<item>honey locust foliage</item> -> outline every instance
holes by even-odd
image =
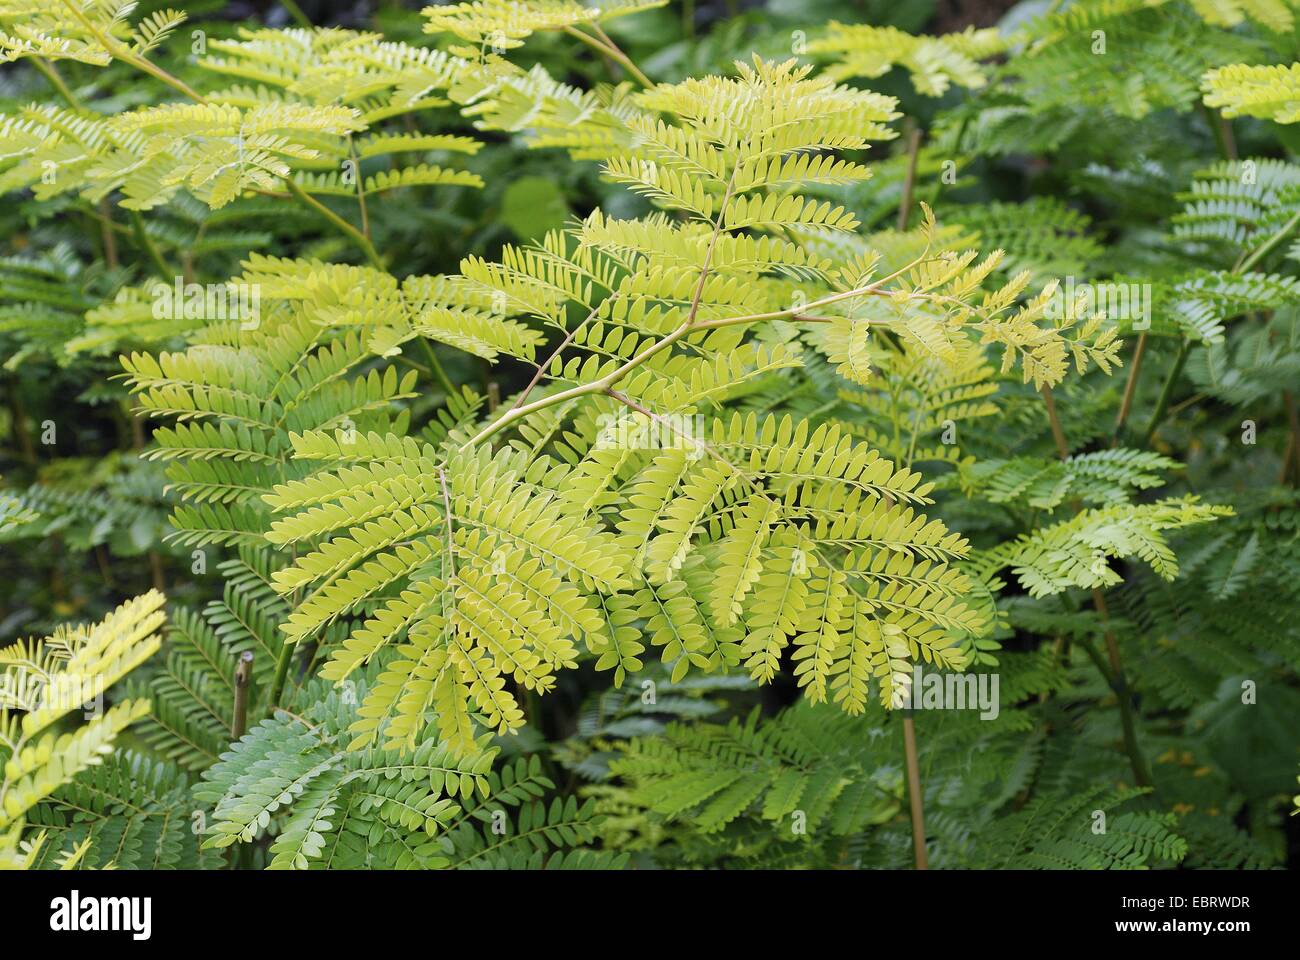
[[[999,26],[920,34],[839,17],[796,38],[744,15],[674,60],[652,56],[639,28],[680,29],[662,1],[474,0],[379,18],[387,30],[191,23],[184,12],[75,0],[38,10],[0,0],[0,58],[23,69],[22,99],[0,101],[0,188],[22,204],[5,225],[23,240],[0,263],[0,341],[12,346],[0,541],[47,539],[92,564],[106,596],[126,581],[167,586],[172,609],[152,590],[90,627],[2,650],[0,860],[19,867],[514,868],[905,866],[914,862],[908,796],[924,806],[933,865],[1065,868],[1273,865],[1281,860],[1276,800],[1295,788],[1285,718],[1295,705],[1297,544],[1296,249],[1300,180],[1281,139],[1219,121],[1293,122],[1286,40],[1295,24],[1289,3],[1086,0]],[[124,448],[89,472],[44,466],[27,433],[52,413],[29,382],[47,375],[111,418]],[[910,711],[918,669],[956,690],[998,678],[987,713]],[[132,674],[84,724],[40,699],[69,675],[110,686]],[[1237,432],[1262,461],[1225,485]],[[1249,722],[1237,710],[1239,677],[1268,691]],[[61,573],[49,576],[51,622],[72,606]],[[905,786],[907,749],[926,773]]]
[[[312,590],[284,626],[298,643],[368,603],[377,609],[333,654],[323,676],[341,681],[402,635],[399,657],[368,696],[357,742],[411,743],[431,708],[445,737],[465,751],[473,744],[472,710],[503,734],[521,727],[524,715],[506,683],[546,692],[557,669],[576,664],[577,640],[618,683],[641,667],[647,642],[661,647],[674,675],[741,665],[760,681],[773,680],[785,647],[793,645],[799,681],[812,701],[831,699],[853,713],[864,709],[870,677],[882,678],[881,699],[890,700],[894,674],[914,659],[960,668],[962,638],[981,635],[988,624],[960,600],[967,581],[949,562],[966,554],[966,542],[917,510],[930,500],[918,474],[895,467],[833,423],[815,427],[788,417],[719,416],[710,409],[757,376],[796,364],[795,342],[746,340],[746,325],[801,313],[784,305],[781,274],[801,273],[829,314],[855,310],[868,297],[886,305],[868,317],[818,318],[836,328],[857,326],[859,349],[872,322],[910,336],[924,326],[935,358],[956,357],[973,334],[1004,346],[1004,368],[1019,360],[1028,379],[1050,384],[1064,376],[1066,357],[1108,365],[1117,344],[1093,321],[1069,340],[1065,325],[1039,324],[1050,290],[1007,315],[1027,276],[985,295],[977,292],[999,257],[934,251],[934,220],[925,220],[922,256],[878,281],[868,258],[814,263],[796,238],[852,230],[852,214],[789,192],[799,184],[861,180],[868,168],[826,153],[886,135],[891,101],[810,78],[807,67],[738,63],[738,76],[659,86],[632,98],[641,112],[625,121],[639,148],[606,159],[605,173],[687,219],[611,220],[598,213],[532,248],[507,248],[499,264],[471,258],[462,263],[461,287],[515,314],[561,329],[586,358],[555,356],[542,367],[537,401],[524,396],[472,436],[452,435],[442,449],[375,435],[343,440],[325,430],[294,437],[297,459],[338,466],[279,487],[266,501],[285,513],[268,534],[278,544],[321,543],[275,577],[281,592]],[[485,444],[506,429],[520,436],[493,457]],[[648,635],[628,626],[642,618],[664,625]],[[564,421],[573,424],[550,451],[551,437]],[[679,424],[701,425],[692,437]]]
[[[789,275],[806,281],[831,333],[864,350],[869,324],[897,332],[942,363],[972,350],[973,336],[995,343],[1038,384],[1058,382],[1071,355],[1077,366],[1112,363],[1117,342],[1092,319],[1079,330],[1042,320],[1051,289],[1014,308],[1028,275],[981,294],[999,256],[936,249],[936,224],[926,213],[920,255],[885,277],[865,254],[839,261],[809,254],[807,243],[854,228],[852,213],[790,192],[797,185],[862,180],[870,170],[833,152],[889,136],[892,100],[811,78],[808,67],[738,63],[737,75],[656,87],[634,97],[624,124],[638,148],[606,158],[605,173],[686,219],[613,220],[598,213],[532,247],[507,247],[498,263],[469,257],[458,276],[396,280],[376,270],[253,258],[238,283],[258,283],[269,303],[256,325],[212,325],[186,353],[124,357],[126,377],[146,411],[178,422],[157,432],[153,456],[173,461],[177,537],[188,545],[269,543],[297,557],[270,579],[293,608],[281,626],[291,650],[350,623],[345,640],[331,648],[321,676],[339,683],[395,649],[361,706],[354,744],[412,748],[433,716],[441,736],[461,755],[477,750],[476,718],[502,734],[520,729],[525,719],[514,689],[544,692],[585,652],[619,684],[659,645],[673,675],[741,666],[757,680],[771,682],[789,645],[807,696],[861,712],[874,676],[889,703],[895,676],[914,659],[960,669],[963,642],[986,632],[988,620],[961,601],[968,582],[951,563],[967,554],[965,541],[922,513],[929,489],[915,472],[897,468],[836,425],[715,411],[756,376],[798,365],[798,338],[770,343],[747,338],[747,326],[802,313],[784,305]],[[361,369],[411,336],[427,336],[491,359],[532,359],[537,342],[528,321],[560,328],[585,358],[556,355],[539,366],[538,400],[523,395],[479,429],[457,424],[436,445],[407,436],[391,405],[409,395],[416,374]],[[643,619],[664,625],[646,633],[629,625]],[[677,424],[700,425],[695,436],[679,435]],[[507,430],[519,438],[491,453]]]
[[[25,819],[38,804],[66,789],[112,754],[117,735],[149,712],[148,699],[126,699],[106,707],[105,691],[159,650],[164,598],[155,591],[125,603],[99,623],[65,626],[49,637],[18,642],[0,649],[0,756],[3,772],[0,795],[0,867],[23,866],[35,862],[48,838],[43,829],[24,834]],[[63,863],[70,866],[82,860],[90,846],[89,838],[63,849]],[[53,728],[61,719],[83,712],[85,721],[64,734]]]

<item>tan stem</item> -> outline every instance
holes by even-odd
[[[1060,459],[1067,460],[1070,455],[1068,444],[1058,417],[1053,395],[1049,387],[1044,386],[1040,392],[1045,403],[1053,436]]]
[[[902,232],[907,230],[910,218],[910,210],[913,198],[921,138],[921,131],[909,117],[906,122],[907,152],[908,159],[897,221],[898,230]]]
[[[1134,352],[1125,386],[1120,408],[1117,415],[1114,433],[1114,444],[1118,444],[1124,426],[1130,412],[1147,342],[1147,335],[1144,331],[1139,336],[1135,346]]]
[[[1110,619],[1104,593],[1098,588],[1093,588],[1092,593],[1093,604],[1104,627],[1104,635],[1110,668],[1110,675],[1105,677],[1116,693],[1120,712],[1125,749],[1137,786],[1152,786],[1153,782],[1146,759],[1137,741],[1135,719],[1130,695],[1116,637],[1110,626]],[[1069,447],[1056,408],[1050,388],[1044,387],[1041,391],[1047,409],[1049,421],[1060,459],[1064,461],[1069,458]],[[1072,505],[1077,514],[1082,508],[1082,504],[1076,500]]]
[[[231,732],[231,739],[237,741],[246,733],[249,698],[249,687],[254,656],[251,651],[245,651],[239,658],[235,673],[234,705]]]
[[[903,732],[906,772],[914,850],[915,866],[917,870],[928,870],[928,864],[921,784],[914,721],[911,716],[903,716]]]
[[[1283,391],[1283,401],[1287,414],[1290,432],[1288,447],[1290,454],[1294,457],[1295,467],[1295,472],[1293,476],[1293,486],[1300,486],[1300,414],[1297,410],[1297,405],[1294,395],[1288,391]],[[1284,457],[1284,471],[1286,461]]]

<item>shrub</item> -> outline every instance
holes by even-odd
[[[0,184],[8,195],[0,332],[9,360],[0,536],[13,545],[6,628],[51,635],[2,650],[0,856],[20,866],[527,868],[652,866],[1269,867],[1287,859],[1283,817],[1295,785],[1300,554],[1297,280],[1300,169],[1289,159],[1296,113],[1289,5],[1085,1],[993,27],[928,35],[889,24],[785,24],[778,13],[743,13],[699,36],[661,1],[485,0],[375,17],[376,30],[193,21],[170,9],[69,0],[40,12],[0,3],[0,51],[18,63],[0,106]],[[68,678],[101,694],[78,727]],[[122,602],[97,626],[59,626]]]

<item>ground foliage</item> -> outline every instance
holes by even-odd
[[[700,867],[1271,868],[1294,861],[1300,650],[1300,164],[1300,38],[1292,0],[1027,2],[951,23],[929,3],[667,4],[659,0],[495,0],[335,15],[304,3],[237,20],[222,5],[0,0],[0,332],[5,402],[0,411],[0,865],[32,868],[513,869]],[[927,700],[916,670],[956,692],[996,679],[996,709]],[[905,730],[915,733],[919,777],[907,777]],[[922,855],[908,813],[924,809]]]

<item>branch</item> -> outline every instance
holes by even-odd
[[[621,294],[615,293],[593,308],[585,319],[571,329],[543,364],[539,365],[536,372],[512,406],[512,410],[522,405],[550,366],[569,344],[580,330],[594,317],[604,303],[616,300]]]
[[[1110,667],[1108,672],[1097,657],[1096,663],[1105,680],[1116,691],[1125,747],[1137,786],[1153,786],[1153,781],[1146,758],[1137,741],[1135,717],[1116,637],[1110,626],[1110,619],[1104,594],[1100,588],[1094,588],[1091,592],[1093,604],[1104,626],[1104,635]],[[1045,387],[1041,390],[1060,459],[1065,462],[1069,457],[1069,447],[1058,416],[1050,388]],[[1082,508],[1082,504],[1076,500],[1073,505],[1076,515]]]
[[[928,870],[928,857],[924,822],[923,801],[914,723],[909,711],[903,715],[903,732],[905,760],[914,850],[915,864],[917,870]]]
[[[31,56],[30,60],[35,68],[39,70],[72,108],[80,111],[84,107],[63,80],[53,63],[47,63],[43,58]]]
[[[372,266],[382,271],[386,271],[385,265],[368,237],[322,203],[311,196],[291,178],[286,177],[282,179],[291,194],[300,201],[326,218],[334,225],[354,239],[366,256]]]
[[[1118,445],[1121,434],[1130,411],[1137,382],[1141,368],[1147,340],[1147,334],[1142,331],[1136,343],[1120,407],[1117,416],[1114,431],[1113,446]]]
[[[900,233],[907,230],[910,217],[910,213],[915,183],[921,137],[921,132],[910,117],[906,120],[907,152],[908,161],[898,215],[897,228]]]
[[[1180,345],[1179,352],[1164,384],[1146,431],[1143,438],[1143,446],[1149,446],[1165,415],[1177,380],[1181,373],[1190,352],[1191,341],[1184,337]]]
[[[523,406],[515,406],[502,417],[482,430],[462,446],[463,450],[491,436],[510,423],[536,410],[577,397],[606,391],[633,370],[692,331],[701,302],[704,288],[726,208],[731,198],[738,166],[732,170],[713,225],[713,232],[704,258],[687,317],[678,328],[607,375],[589,384],[583,384]]]
[[[649,88],[655,85],[618,46],[597,26],[592,24],[600,34],[600,38],[594,37],[568,25],[563,28],[565,32],[612,59],[618,63],[643,86]]]
[[[805,316],[803,311],[866,295],[882,295],[884,285],[926,260],[929,250],[928,246],[919,257],[893,273],[868,285],[828,296],[804,305],[771,312],[700,322],[690,322],[699,306],[699,297],[703,287],[703,274],[687,321],[660,340],[645,349],[606,376],[586,384],[581,384],[531,403],[513,407],[497,420],[485,427],[462,446],[463,450],[489,438],[510,424],[533,412],[583,396],[605,392],[642,364],[683,337],[695,332],[788,317],[815,322],[828,322],[830,318]]]
[[[110,55],[154,77],[198,103],[205,104],[211,103],[205,97],[174,76],[126,48],[116,40],[106,35],[92,24],[80,11],[73,0],[63,0],[64,4],[90,33],[92,33]],[[291,194],[300,201],[320,214],[356,241],[372,265],[381,270],[387,269],[367,236],[304,191],[296,182],[287,177],[282,179]]]
[[[207,100],[182,81],[145,58],[134,53],[114,38],[105,34],[86,18],[76,3],[71,0],[63,0],[64,4],[85,29],[89,31],[110,55],[152,76],[186,96],[200,103],[207,103]]]

